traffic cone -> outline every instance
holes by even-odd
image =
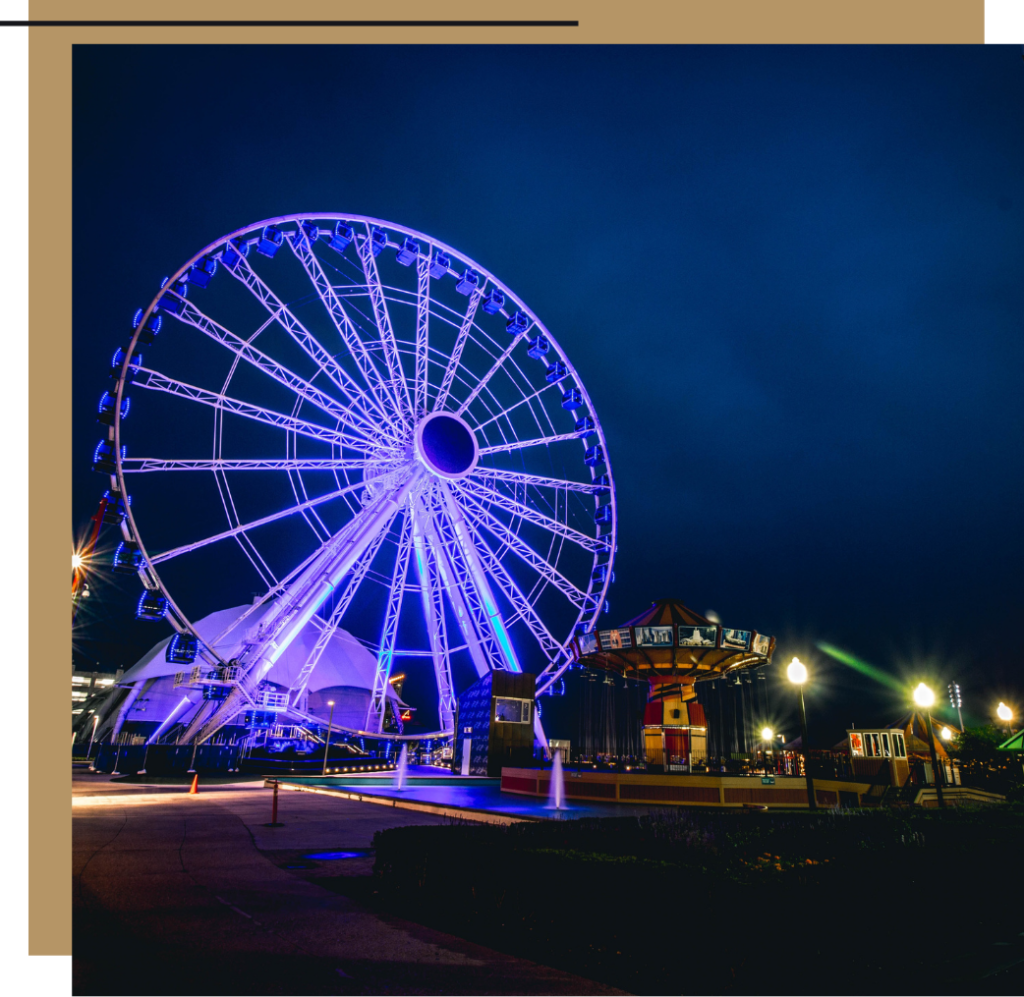
[[[189,795],[198,795],[198,772],[194,776],[191,786],[188,792]]]

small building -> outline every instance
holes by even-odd
[[[452,770],[455,774],[500,777],[503,766],[524,766],[532,763],[534,754],[535,675],[495,671],[486,674],[459,696],[456,715]]]

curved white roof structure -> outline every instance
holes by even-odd
[[[157,723],[161,732],[172,722],[187,722],[204,702],[201,690],[174,687],[174,675],[190,667],[166,662],[166,652],[170,636],[157,643],[125,673],[99,709],[101,717],[98,737],[120,730],[125,722]],[[307,682],[308,713],[326,720],[330,711],[329,699],[334,701],[333,719],[336,726],[363,729],[376,667],[374,655],[346,631],[339,629],[331,637]],[[194,623],[201,641],[227,661],[236,656],[246,635],[256,628],[272,603],[268,602],[255,608],[249,604],[215,612]],[[284,691],[292,687],[311,653],[320,631],[309,625],[287,647],[263,679]],[[406,706],[390,685],[386,693],[397,708]]]

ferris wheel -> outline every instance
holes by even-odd
[[[113,356],[110,387],[99,403],[99,421],[109,427],[94,453],[94,468],[112,476],[105,508],[122,526],[113,569],[142,579],[137,617],[168,620],[174,630],[166,659],[193,668],[178,675],[179,684],[204,690],[205,703],[181,738],[201,743],[245,712],[271,706],[299,722],[308,721],[306,686],[331,638],[341,626],[371,652],[377,665],[363,734],[384,730],[388,686],[398,662],[429,658],[437,684],[439,731],[453,731],[457,681],[497,670],[536,672],[539,695],[568,668],[572,636],[593,630],[605,603],[616,547],[615,493],[604,434],[586,387],[557,342],[527,305],[487,269],[440,241],[400,225],[362,216],[325,213],[281,216],[241,228],[205,246],[163,283],[151,303],[134,315],[130,345]],[[256,599],[234,623],[237,653],[225,660],[222,639],[203,643],[191,621],[210,610],[210,593],[244,591]],[[318,636],[286,694],[268,689],[265,677],[283,651],[309,626]]]

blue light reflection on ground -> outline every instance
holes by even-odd
[[[302,859],[322,861],[329,861],[365,857],[373,854],[372,850],[361,850],[357,851],[333,851],[312,853],[302,856]]]

